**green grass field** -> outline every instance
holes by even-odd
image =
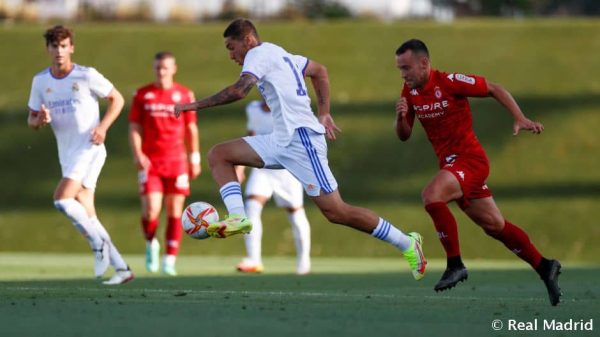
[[[598,325],[600,308],[597,283],[600,273],[599,267],[565,262],[561,283],[564,294],[562,303],[557,307],[550,307],[543,285],[534,273],[523,265],[501,261],[490,263],[467,261],[470,271],[469,280],[450,291],[437,294],[431,289],[441,273],[442,263],[435,261],[431,262],[427,277],[419,282],[414,281],[403,260],[386,258],[319,258],[314,260],[314,274],[298,277],[293,272],[294,260],[289,258],[269,258],[265,260],[266,272],[261,275],[242,275],[232,271],[237,259],[219,256],[183,256],[179,262],[180,277],[149,276],[142,268],[142,256],[126,256],[139,277],[129,284],[115,287],[102,286],[99,281],[91,279],[91,255],[37,254],[1,253],[0,261],[0,335],[8,337],[45,336],[213,336],[439,336],[503,336],[520,335],[514,331],[493,331],[491,325],[493,320],[501,320],[506,324],[509,319],[520,321],[546,320],[569,321],[592,320]],[[597,327],[592,332],[538,331],[539,336],[584,336],[597,334]]]

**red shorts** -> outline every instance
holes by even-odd
[[[441,169],[451,172],[457,179],[461,187],[463,194],[461,198],[457,200],[457,204],[463,209],[467,208],[469,204],[469,200],[491,197],[492,193],[486,184],[486,180],[489,174],[489,162],[485,156],[480,156],[450,155],[445,157],[443,162],[441,162]]]
[[[151,163],[150,168],[146,171],[138,171],[138,177],[139,191],[142,196],[153,192],[159,192],[165,194],[179,194],[187,196],[190,194],[190,186],[187,162],[184,160],[159,160],[151,159]]]

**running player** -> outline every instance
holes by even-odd
[[[422,198],[426,210],[431,217],[447,256],[447,268],[434,289],[440,291],[451,288],[468,277],[467,270],[461,259],[456,221],[446,204],[455,200],[463,211],[490,236],[502,242],[506,247],[532,266],[544,282],[552,305],[559,304],[561,294],[558,282],[561,266],[557,260],[548,260],[541,255],[523,230],[505,219],[498,208],[486,183],[489,172],[489,161],[472,128],[472,115],[467,97],[492,97],[508,110],[514,118],[513,134],[517,135],[520,130],[529,130],[538,135],[544,129],[541,123],[532,121],[525,117],[512,95],[500,85],[487,81],[484,77],[454,73],[446,73],[431,68],[427,46],[422,41],[414,39],[403,43],[396,51],[396,63],[405,81],[401,96],[396,105],[396,133],[402,141],[409,140],[415,117],[419,119],[437,155],[440,169],[423,191]]]
[[[96,183],[106,158],[106,150],[104,144],[107,132],[120,113],[124,103],[122,95],[106,78],[93,68],[81,66],[73,63],[71,58],[74,51],[74,33],[69,29],[61,25],[48,29],[44,34],[47,50],[51,58],[51,66],[34,76],[28,104],[29,109],[28,126],[35,130],[50,123],[57,141],[59,160],[62,171],[62,177],[54,193],[54,206],[70,220],[81,234],[86,238],[95,254],[95,264],[94,269],[96,277],[101,277],[110,264],[116,269],[115,275],[103,283],[110,285],[126,283],[135,277],[113,243],[97,216],[94,204],[94,194]],[[101,121],[99,117],[98,97],[108,100],[108,107]]]
[[[326,67],[303,56],[291,54],[277,45],[261,41],[253,24],[247,19],[236,19],[224,31],[224,40],[230,58],[243,67],[240,78],[233,84],[212,96],[190,104],[179,104],[175,106],[175,114],[190,110],[199,110],[240,100],[256,85],[270,108],[273,116],[273,133],[266,135],[249,136],[213,146],[208,155],[209,164],[214,179],[220,187],[220,193],[229,213],[227,219],[208,225],[207,232],[214,237],[226,237],[233,234],[250,232],[252,225],[245,213],[240,185],[236,177],[235,164],[261,168],[286,169],[301,182],[306,192],[330,222],[345,225],[369,234],[393,245],[403,252],[416,280],[422,279],[427,264],[421,249],[421,236],[417,233],[406,234],[368,209],[352,206],[342,201],[336,181],[328,165],[326,136],[332,140],[336,140],[336,131],[340,131],[330,114],[329,80]],[[317,97],[318,120],[312,111],[304,76],[310,77]]]
[[[164,196],[164,200],[167,216],[167,225],[165,239],[166,251],[163,259],[162,272],[168,275],[177,275],[175,263],[182,235],[181,217],[186,196],[190,193],[189,178],[194,179],[201,173],[201,158],[199,150],[199,138],[195,111],[185,111],[183,119],[174,118],[173,111],[175,103],[188,103],[194,101],[193,91],[173,81],[177,69],[176,60],[172,53],[164,51],[155,54],[153,66],[156,81],[136,90],[129,115],[129,138],[135,163],[138,170],[138,179],[142,210],[141,224],[146,241],[146,269],[150,272],[157,272],[159,268],[159,242],[155,237]],[[186,142],[189,155],[186,151]]]
[[[303,189],[301,183],[285,169],[277,170],[253,168],[246,184],[245,195],[246,195],[245,208],[248,218],[252,224],[252,231],[244,236],[247,255],[237,266],[238,271],[252,273],[259,273],[264,270],[261,253],[261,244],[263,229],[261,216],[262,210],[267,201],[273,197],[277,206],[285,208],[288,214],[288,219],[291,225],[297,254],[296,273],[300,275],[308,274],[311,268],[310,255],[310,226],[303,207]],[[265,100],[251,102],[246,106],[247,126],[249,136],[269,134],[273,131],[273,121],[271,112]],[[243,169],[243,165],[237,167]]]

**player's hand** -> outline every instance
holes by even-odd
[[[337,127],[331,115],[329,114],[319,115],[319,121],[325,128],[326,133],[326,137],[331,140],[335,140],[336,138],[336,131],[341,133],[341,129]]]
[[[542,123],[532,121],[526,118],[518,120],[517,121],[516,119],[513,125],[513,135],[518,135],[519,131],[522,130],[527,130],[531,131],[536,134],[540,134],[544,129],[544,127]]]
[[[406,119],[406,118],[408,114],[408,106],[407,101],[405,97],[400,97],[396,103],[395,108],[396,113],[397,115],[397,119]]]
[[[150,168],[151,163],[148,157],[143,153],[138,153],[140,154],[134,155],[134,162],[136,166],[139,171],[146,171]]]
[[[197,178],[201,173],[202,169],[200,164],[190,164],[190,168],[189,173],[190,177],[192,180]]]
[[[91,142],[95,145],[99,145],[104,143],[106,135],[106,131],[103,127],[99,126],[98,126],[91,131]]]
[[[50,115],[50,110],[43,104],[42,103],[41,108],[38,116],[38,120],[40,124],[40,125],[44,125],[49,124],[52,120],[51,116]]]

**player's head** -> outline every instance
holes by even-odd
[[[423,41],[416,39],[412,39],[403,43],[396,51],[396,64],[400,71],[401,71],[402,77],[409,88],[418,88],[423,86],[427,82],[431,68],[429,57],[429,53],[427,47]]]
[[[58,25],[46,30],[44,36],[47,49],[52,58],[54,63],[58,65],[62,65],[70,62],[71,56],[74,52],[74,34],[72,30],[62,25]]]
[[[155,54],[154,60],[153,67],[158,84],[163,85],[167,84],[170,85],[177,70],[177,67],[174,54],[168,51],[162,51]]]
[[[225,45],[229,52],[230,58],[240,65],[243,65],[245,56],[249,50],[260,44],[260,39],[257,30],[251,21],[246,19],[240,18],[231,22],[225,30],[223,34],[225,41]]]

